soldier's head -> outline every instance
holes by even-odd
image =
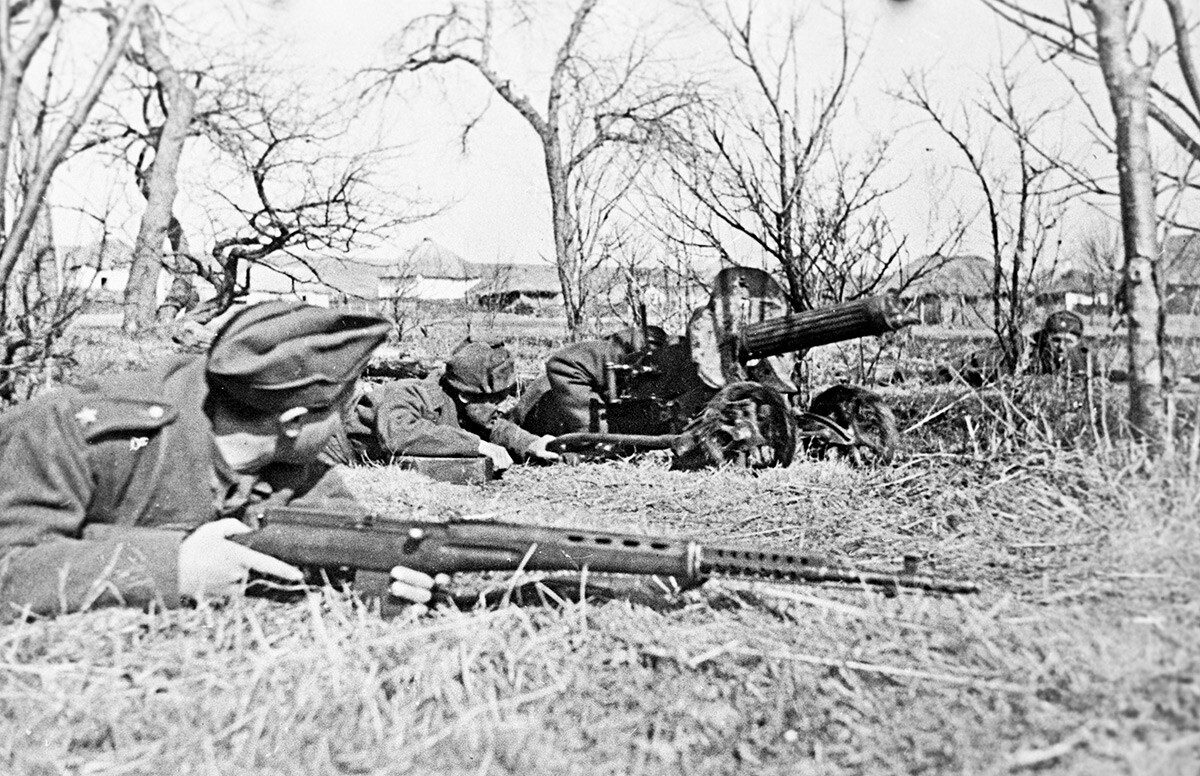
[[[1042,328],[1040,340],[1043,347],[1054,364],[1058,364],[1065,360],[1069,352],[1079,347],[1081,343],[1084,329],[1083,321],[1076,313],[1065,310],[1059,310],[1047,316]]]
[[[344,407],[353,394],[355,383],[374,349],[384,341],[391,326],[382,318],[283,302],[268,302],[248,307],[229,319],[213,339],[208,358],[209,409],[217,439],[233,440],[234,449],[253,449],[261,463],[276,461],[301,463],[313,460],[341,423]]]
[[[462,405],[500,405],[513,398],[516,388],[515,363],[510,353],[503,343],[489,343],[467,340],[457,346],[446,363],[442,384]]]

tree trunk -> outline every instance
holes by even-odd
[[[25,74],[32,59],[47,37],[58,18],[61,8],[61,0],[52,0],[38,8],[31,24],[25,27],[25,37],[18,45],[11,37],[11,19],[7,18],[0,22],[0,32],[4,39],[0,41],[0,192],[7,192],[10,154],[15,119]],[[5,197],[0,196],[0,227],[9,225]],[[5,285],[11,269],[11,263],[6,268],[0,258],[0,285]],[[7,256],[10,237],[6,237],[1,256]],[[8,14],[11,10],[6,3],[3,13]],[[20,253],[21,246],[17,246],[14,256]]]
[[[172,216],[167,233],[172,252],[171,270],[173,277],[172,283],[163,304],[157,311],[158,321],[171,321],[181,312],[193,309],[199,300],[193,281],[195,273],[190,257],[190,247],[182,224],[177,217]]]
[[[563,295],[563,302],[569,332],[574,339],[582,326],[583,320],[580,260],[576,236],[576,225],[569,204],[567,174],[560,159],[560,150],[557,137],[553,130],[547,135],[543,135],[542,142],[553,217],[553,230],[558,274]]]
[[[1157,246],[1153,172],[1149,149],[1148,120],[1148,70],[1134,63],[1129,48],[1127,9],[1124,0],[1095,0],[1089,7],[1097,26],[1097,41],[1101,67],[1115,117],[1121,216],[1125,255],[1122,278],[1123,318],[1128,328],[1127,350],[1129,359],[1130,401],[1128,420],[1136,437],[1144,440],[1157,452],[1165,448],[1168,436],[1163,389],[1162,306],[1158,278],[1159,251]]]
[[[0,285],[5,285],[31,231],[52,176],[69,151],[70,143],[90,112],[126,46],[136,19],[148,0],[132,0],[125,14],[111,32],[107,50],[85,91],[48,149],[45,160],[31,182],[28,197],[13,221],[12,229],[0,250]]]
[[[43,298],[56,299],[65,292],[66,280],[65,270],[56,256],[49,203],[47,198],[43,197],[34,215],[33,225],[17,266],[22,266],[28,271],[37,273],[38,288]],[[19,97],[15,124],[17,132],[15,163],[18,189],[22,200],[27,198],[30,182],[36,174],[43,153],[41,131],[45,115],[45,106],[42,100],[25,89]],[[48,271],[50,267],[47,259],[53,262],[53,277]],[[53,280],[51,289],[45,286],[48,280]]]
[[[139,35],[147,63],[166,92],[169,103],[155,148],[154,159],[145,175],[144,190],[147,202],[134,248],[129,280],[125,293],[123,329],[129,333],[136,333],[152,326],[156,319],[158,280],[163,260],[163,248],[173,216],[173,205],[177,192],[176,174],[193,115],[195,98],[161,48],[153,10],[148,8],[142,12],[138,22]]]
[[[6,191],[8,183],[8,171],[22,79],[24,72],[15,72],[0,62],[0,192]],[[8,224],[7,204],[8,196],[0,196],[0,228]]]

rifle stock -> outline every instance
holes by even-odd
[[[978,592],[974,583],[940,579],[916,573],[915,564],[907,561],[904,570],[896,573],[862,571],[832,564],[817,556],[745,547],[707,546],[694,541],[577,529],[553,528],[477,520],[437,522],[382,519],[363,511],[338,511],[273,505],[262,507],[252,515],[258,530],[229,537],[236,542],[298,566],[348,569],[385,574],[399,564],[428,574],[497,571],[571,571],[670,576],[690,585],[714,576],[796,583],[837,583],[866,586],[892,592],[904,588],[951,594]]]

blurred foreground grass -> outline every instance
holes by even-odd
[[[885,596],[853,590],[711,581],[673,603],[654,607],[596,596],[574,603],[466,609],[443,607],[386,621],[348,597],[325,589],[294,605],[252,600],[214,609],[149,614],[109,609],[7,627],[0,637],[0,771],[17,774],[86,773],[962,773],[1183,774],[1200,764],[1200,584],[1200,529],[1195,518],[1200,491],[1195,472],[1112,470],[1083,455],[1065,454],[977,462],[920,454],[889,470],[855,471],[838,462],[806,462],[755,477],[739,471],[672,473],[661,460],[519,470],[483,489],[431,483],[381,467],[353,469],[350,482],[373,507],[435,519],[466,513],[493,513],[510,520],[660,532],[825,552],[866,566],[895,565],[904,553],[919,553],[936,573],[974,578],[985,590],[975,597]]]
[[[350,484],[373,508],[432,519],[487,513],[506,520],[659,533],[815,551],[871,568],[894,567],[906,553],[920,555],[931,572],[979,581],[980,596],[954,598],[713,580],[673,601],[650,606],[593,594],[576,603],[459,609],[446,606],[385,621],[346,595],[323,589],[292,605],[252,599],[217,608],[151,614],[110,609],[6,627],[0,633],[0,772],[18,774],[372,774],[427,773],[861,774],[894,773],[1184,774],[1200,772],[1200,475],[1187,450],[1170,462],[1149,463],[1112,428],[1105,439],[1078,417],[1080,397],[1028,384],[985,392],[898,388],[889,394],[909,432],[900,462],[888,469],[854,470],[837,461],[800,461],[784,471],[673,473],[661,457],[575,467],[521,468],[482,488],[438,484],[381,466],[351,469]],[[524,580],[462,578],[457,585],[511,587]]]

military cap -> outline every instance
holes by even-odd
[[[273,301],[250,306],[229,319],[213,339],[207,362],[207,374],[210,385],[224,392],[229,398],[253,408],[269,412],[281,412],[292,407],[325,407],[331,404],[357,379],[374,349],[382,343],[391,326],[379,316],[356,314],[293,303]]]
[[[444,379],[446,384],[461,392],[488,394],[504,393],[512,389],[516,383],[514,360],[503,343],[486,343],[467,340],[457,346],[446,363]]]
[[[1084,328],[1083,320],[1075,313],[1065,310],[1059,310],[1049,315],[1044,322],[1043,330],[1048,333],[1071,333],[1082,336]]]

